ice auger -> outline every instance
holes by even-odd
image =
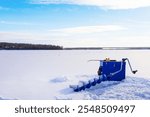
[[[79,85],[70,85],[70,89],[71,88],[76,92],[80,92],[78,91],[84,90],[91,87],[92,86],[96,86],[94,85],[99,84],[103,81],[120,81],[124,79],[125,79],[126,65],[126,60],[128,63],[131,71],[134,75],[137,71],[138,70],[133,70],[131,66],[130,62],[128,58],[123,58],[121,61],[111,60],[108,58],[104,59],[106,60],[97,60],[100,61],[100,65],[98,71],[98,73],[97,71],[99,77],[97,78],[92,79],[86,82],[82,81],[81,80]],[[89,60],[92,61],[96,61],[94,60]]]

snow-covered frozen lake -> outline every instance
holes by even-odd
[[[78,99],[150,99],[150,71],[149,73],[150,67],[150,50],[59,50],[47,51],[43,50],[41,51],[37,50],[31,51],[9,51],[1,50],[0,53],[0,99],[26,99],[24,100],[33,99]],[[78,92],[73,92],[69,87],[70,84],[78,84],[78,82],[82,80],[85,81],[97,77],[97,70],[99,66],[99,62],[87,62],[88,60],[93,59],[99,59],[103,60],[107,57],[118,60],[120,60],[123,58],[129,58],[133,68],[138,69],[138,74],[132,75],[127,64],[127,77],[124,81],[118,82],[104,82],[89,89],[84,91]]]

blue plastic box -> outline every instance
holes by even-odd
[[[100,74],[98,75],[101,75],[103,79],[107,77],[107,80],[112,81],[120,81],[124,79],[125,79],[125,73],[126,69],[125,71],[126,66],[126,62],[124,61],[108,60],[110,61],[102,60],[100,62],[100,66],[99,68],[100,72],[99,70]]]

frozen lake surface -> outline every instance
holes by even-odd
[[[1,50],[0,53],[0,99],[26,99],[24,100],[33,99],[150,99],[150,71],[149,73],[150,67],[150,50],[68,50],[40,51],[33,50],[35,51],[5,51]],[[99,59],[103,60],[107,57],[118,60],[120,60],[123,58],[129,58],[133,68],[138,69],[138,74],[132,75],[127,64],[127,73],[126,71],[127,76],[125,80],[120,82],[104,82],[90,89],[83,91],[77,93],[72,91],[69,87],[70,84],[78,84],[79,81],[86,81],[95,77],[97,77],[97,70],[99,66],[99,62],[87,62],[88,60],[93,59]]]

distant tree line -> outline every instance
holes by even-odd
[[[0,42],[0,50],[61,50],[64,48],[61,46],[56,45],[52,45],[38,44],[33,44],[19,43],[14,43]]]
[[[98,47],[78,47],[70,48],[72,47],[68,48],[64,48],[64,50],[97,50],[102,49],[104,48]]]

